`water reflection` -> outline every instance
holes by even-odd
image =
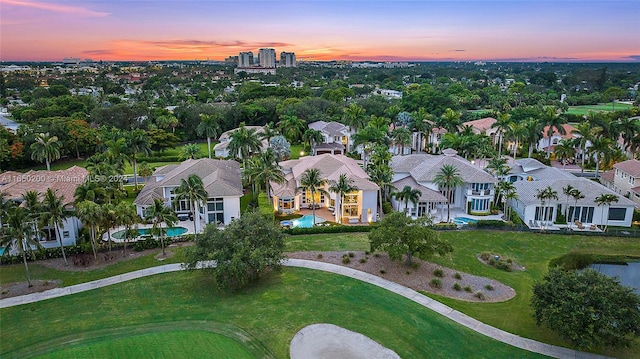
[[[621,284],[633,288],[635,293],[640,294],[640,262],[631,262],[625,265],[623,264],[593,264],[588,267],[597,271],[610,277],[618,277]]]

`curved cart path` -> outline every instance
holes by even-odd
[[[414,290],[371,274],[338,265],[308,260],[294,259],[287,259],[282,263],[286,266],[313,269],[341,275],[360,280],[385,289],[409,299],[450,319],[457,323],[484,335],[499,341],[522,349],[556,358],[576,358],[585,359],[608,358],[600,355],[578,351],[548,344],[525,338],[519,336],[488,325],[453,309]],[[182,263],[175,263],[148,268],[72,286],[52,289],[47,291],[20,296],[7,298],[0,300],[0,308],[6,308],[82,292],[152,275],[186,270]],[[216,265],[211,262],[203,262],[200,267],[206,267]]]

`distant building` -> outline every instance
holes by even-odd
[[[253,53],[249,51],[250,52],[240,52],[238,58],[238,67],[242,68],[245,67],[252,67],[253,65]]]
[[[260,67],[265,68],[275,68],[276,64],[276,56],[275,49],[269,48],[263,48],[259,50],[259,61]]]
[[[636,207],[640,208],[640,161],[633,159],[618,163],[613,165],[614,169],[603,173],[601,177],[601,183],[615,192],[631,200],[636,203]]]
[[[281,52],[280,57],[280,66],[283,67],[297,67],[297,65],[295,53],[291,52]]]
[[[65,65],[79,65],[81,61],[81,59],[79,58],[67,57],[69,58],[64,58],[62,62],[64,66]]]

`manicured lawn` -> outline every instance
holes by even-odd
[[[454,252],[445,257],[429,259],[430,261],[471,274],[492,278],[508,285],[515,289],[517,294],[512,300],[502,303],[480,304],[461,301],[426,293],[425,294],[492,326],[526,337],[552,344],[568,346],[568,343],[560,339],[552,332],[542,327],[538,327],[532,317],[530,305],[533,284],[546,274],[550,260],[572,251],[584,253],[631,256],[640,257],[640,238],[623,238],[586,236],[544,235],[529,233],[494,231],[441,231],[440,235],[454,246]],[[350,234],[294,236],[287,240],[287,250],[368,250],[367,233],[348,233]],[[525,272],[505,272],[483,264],[475,257],[483,251],[487,251],[511,258],[526,268]],[[620,357],[632,357],[640,348],[640,340],[636,340],[635,346],[631,349],[605,353]]]
[[[291,339],[303,327],[313,323],[331,323],[366,335],[398,353],[402,358],[536,358],[541,356],[500,343],[460,326],[409,300],[377,287],[345,277],[306,269],[286,268],[283,273],[269,275],[257,286],[232,294],[215,291],[210,280],[201,272],[182,272],[157,275],[70,296],[0,310],[2,321],[2,344],[0,356],[4,358],[21,357],[21,348],[40,347],[59,338],[84,339],[84,334],[99,331],[126,332],[127,328],[145,325],[158,325],[171,326],[174,322],[194,321],[227,324],[241,328],[255,338],[278,358],[287,358]],[[151,329],[149,335],[135,336],[137,345],[150,348],[159,338]],[[138,357],[137,351],[130,356],[125,354],[117,357]],[[194,346],[210,346],[208,343],[196,344],[194,339]],[[101,347],[97,347],[98,353],[105,353]],[[190,336],[194,333],[175,334]]]
[[[615,104],[611,103],[605,103],[594,105],[570,106],[566,113],[570,114],[579,115],[586,115],[590,111],[614,111],[630,109],[634,106],[630,104],[616,102]]]

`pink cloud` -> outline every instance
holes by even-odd
[[[71,14],[83,16],[94,17],[105,17],[109,15],[109,13],[97,11],[95,11],[81,7],[71,6],[41,2],[33,1],[11,0],[0,0],[0,4],[12,5],[48,11],[54,12]]]

